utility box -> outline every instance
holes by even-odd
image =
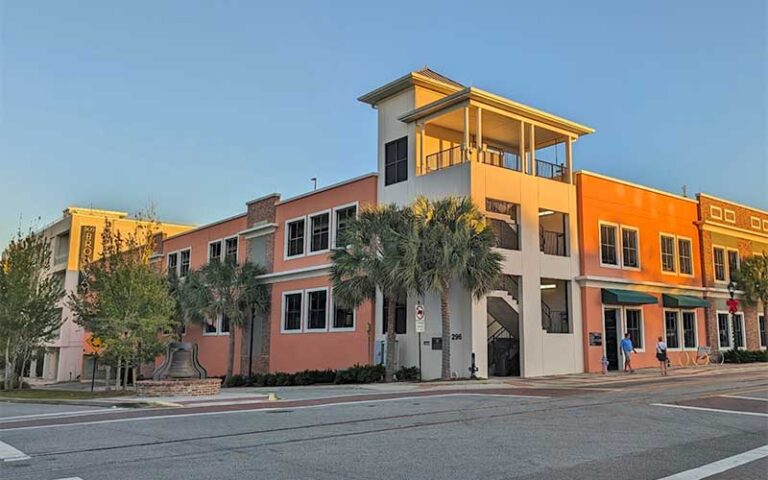
[[[386,365],[386,356],[387,340],[380,340],[375,342],[374,355],[374,363],[380,365]],[[395,340],[393,345],[394,351],[394,368],[397,369],[400,363],[399,358],[399,353],[398,342],[399,341]]]

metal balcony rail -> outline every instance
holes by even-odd
[[[513,153],[504,151],[500,149],[486,149],[479,152],[478,160],[482,163],[517,171],[521,171],[522,166],[518,155]]]
[[[426,174],[427,173],[463,163],[465,158],[462,146],[458,145],[432,154],[426,156],[424,169]]]
[[[536,160],[536,175],[539,177],[551,179],[566,182],[568,178],[568,168],[564,165],[556,164],[541,160]]]
[[[566,250],[565,233],[543,230],[540,230],[540,249],[542,253],[550,255],[562,256],[566,256]]]

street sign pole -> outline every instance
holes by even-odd
[[[94,358],[92,374],[92,378],[90,391],[93,392],[94,390],[95,381],[95,377],[97,369],[97,363],[98,357],[95,353],[93,358]]]
[[[419,373],[419,381],[423,381],[422,370],[422,334],[425,330],[425,314],[424,307],[419,301],[415,308],[415,328],[418,335],[418,351]]]

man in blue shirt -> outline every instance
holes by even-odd
[[[624,337],[620,343],[620,351],[623,353],[625,361],[624,362],[624,372],[628,372],[633,373],[634,371],[631,365],[631,354],[636,352],[631,339],[629,333],[626,333]]]

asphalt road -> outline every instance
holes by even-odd
[[[765,478],[768,454],[768,375],[766,371],[626,385],[613,389],[571,389],[560,392],[521,389],[445,392],[424,396],[340,397],[338,404],[323,390],[323,402],[297,401],[267,408],[246,405],[176,410],[86,412],[70,406],[0,404],[0,441],[29,457],[25,460],[0,462],[0,479],[56,480],[65,478],[131,480],[192,479],[512,479],[659,479],[697,468],[685,478]]]

